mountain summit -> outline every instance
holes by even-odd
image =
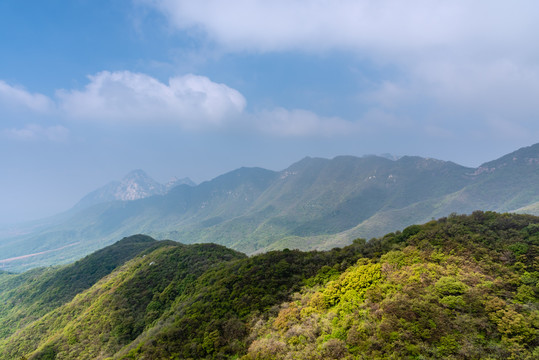
[[[150,177],[142,170],[138,169],[133,171],[126,175],[115,189],[114,193],[112,194],[116,200],[122,200],[124,201],[142,199],[154,195],[164,194],[165,187]]]
[[[189,178],[177,179],[175,178],[165,185],[158,182],[149,176],[141,168],[130,172],[120,181],[113,181],[102,187],[90,193],[84,197],[75,205],[75,209],[83,209],[97,204],[115,201],[131,201],[146,198],[155,195],[162,195],[166,193],[174,187],[183,184],[193,186],[194,184]]]

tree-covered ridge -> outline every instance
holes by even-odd
[[[30,358],[39,359],[52,352],[64,357],[76,359],[83,358],[94,359],[107,354],[111,355],[133,340],[156,321],[184,289],[188,287],[208,268],[221,261],[229,261],[246,256],[218,245],[206,244],[185,246],[177,243],[165,242],[163,245],[152,251],[143,253],[102,279],[90,289],[79,294],[70,302],[57,308],[0,342],[0,358],[13,359],[26,355]]]
[[[277,251],[249,257],[217,245],[182,245],[172,242],[154,242],[160,245],[139,254],[66,303],[27,323],[0,340],[0,359],[146,359],[216,359],[233,358],[256,359],[401,358],[506,359],[533,359],[539,356],[539,311],[538,292],[539,270],[539,218],[531,216],[476,212],[468,216],[452,216],[367,241],[359,239],[348,247],[323,252]],[[14,277],[0,274],[0,286]],[[23,280],[16,288],[29,285]],[[34,278],[40,279],[39,271],[34,271]]]

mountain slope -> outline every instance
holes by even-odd
[[[454,201],[466,202],[468,210],[471,204],[477,204],[483,209],[501,211],[512,211],[533,203],[539,201],[539,188],[538,184],[539,174],[539,143],[529,147],[523,148],[504,156],[499,159],[481,165],[472,175],[478,179],[476,183],[465,188],[460,192]]]
[[[433,218],[444,216],[454,212],[459,213],[470,213],[477,209],[502,212],[519,212],[539,215],[539,208],[536,204],[539,200],[539,144],[517,150],[494,161],[483,164],[476,169],[465,174],[473,181],[461,189],[443,196],[430,198],[399,209],[394,209],[387,211],[381,211],[371,218],[360,224],[356,228],[349,231],[349,236],[360,235],[365,237],[376,236],[386,229],[392,229],[401,228],[403,224],[408,225],[412,223],[423,223]]]
[[[282,183],[277,183],[265,193],[261,201],[277,208],[284,208],[280,215],[283,221],[297,223],[289,235],[304,236],[327,234],[334,234],[351,228],[380,211],[387,209],[399,208],[426,199],[450,193],[471,182],[466,174],[470,169],[448,162],[416,157],[403,157],[396,161],[372,156],[363,158],[345,157],[337,157],[332,160],[318,159],[306,159],[284,171],[285,176]]]
[[[272,359],[403,358],[454,358],[531,359],[537,356],[539,328],[538,269],[539,243],[539,217],[475,212],[469,216],[452,216],[420,226],[416,225],[371,241],[358,240],[348,247],[324,252],[276,251],[248,258],[224,247],[209,244],[183,245],[167,242],[132,259],[66,303],[56,307],[40,318],[0,338],[0,359],[26,358],[31,359],[104,359],[215,358]]]

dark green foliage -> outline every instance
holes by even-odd
[[[410,226],[409,226],[402,231],[400,238],[401,240],[405,240],[414,235],[415,235],[421,231],[422,227],[419,225],[412,225]]]
[[[36,294],[43,294],[47,297],[41,299],[42,302],[63,303],[69,301],[78,293],[90,287],[100,279],[111,272],[116,268],[140,253],[154,249],[159,246],[163,246],[163,243],[157,243],[153,238],[143,235],[135,235],[123,239],[112,245],[87,256],[71,265],[65,267],[61,269],[50,279],[39,285],[36,289]]]

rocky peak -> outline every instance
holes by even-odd
[[[125,176],[117,187],[114,193],[114,200],[135,200],[155,195],[162,194],[166,192],[165,186],[159,183],[150,177],[142,170],[134,170]]]
[[[194,186],[195,184],[188,178],[179,179],[175,178],[165,185],[161,184],[150,177],[141,168],[130,172],[120,181],[114,181],[90,193],[80,200],[74,208],[79,210],[96,204],[119,200],[122,201],[129,201],[141,199],[155,195],[163,195],[171,189],[176,186],[183,184]]]

